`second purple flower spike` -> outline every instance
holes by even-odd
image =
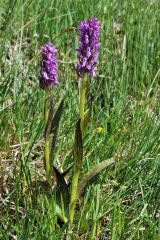
[[[46,89],[51,90],[53,86],[54,85],[59,85],[57,80],[58,70],[57,58],[56,55],[57,51],[51,43],[46,43],[45,45],[41,47],[41,53],[42,57],[41,66],[41,74],[39,78],[40,87],[43,89]]]
[[[95,76],[95,74],[96,70],[95,65],[98,59],[99,45],[99,39],[100,29],[100,25],[96,18],[92,18],[87,21],[85,21],[79,22],[78,32],[79,38],[78,58],[77,72],[79,76],[82,76],[83,73],[87,73],[93,76]]]

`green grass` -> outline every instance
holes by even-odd
[[[73,239],[94,239],[115,239],[135,239],[158,240],[160,236],[160,210],[159,205],[160,193],[159,189],[160,185],[159,178],[160,166],[159,162],[160,152],[159,143],[160,123],[159,119],[160,97],[160,71],[159,67],[160,59],[160,34],[159,1],[139,0],[118,1],[100,0],[77,1],[47,0],[8,0],[4,1],[0,0],[0,133],[0,157],[1,161],[0,184],[0,209],[1,213],[0,222],[0,239],[32,239],[36,240],[43,239],[63,239],[65,232],[65,225],[57,223],[57,219],[55,215],[54,196],[49,200],[42,195],[38,194],[34,188],[29,195],[27,189],[33,175],[37,174],[37,178],[41,177],[41,170],[34,165],[38,162],[43,164],[43,132],[44,128],[43,115],[44,92],[38,88],[39,62],[39,47],[49,40],[58,48],[60,88],[53,91],[55,109],[58,105],[59,99],[63,94],[65,103],[55,154],[57,157],[55,163],[60,170],[65,169],[72,160],[70,153],[73,145],[75,124],[78,118],[78,80],[74,68],[76,61],[77,35],[75,30],[59,36],[53,41],[55,37],[71,25],[77,26],[78,21],[93,17],[97,17],[101,23],[100,52],[96,78],[88,84],[87,96],[89,105],[89,99],[93,96],[93,118],[87,130],[84,144],[85,150],[84,155],[83,174],[97,163],[111,157],[115,159],[115,165],[102,172],[88,188],[76,211],[73,232]],[[101,126],[106,131],[99,133],[96,129]],[[32,204],[30,198],[35,199]]]

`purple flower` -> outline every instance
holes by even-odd
[[[85,21],[79,22],[78,32],[79,40],[78,59],[77,72],[79,76],[82,76],[83,73],[87,73],[93,76],[95,76],[96,69],[95,65],[98,59],[99,46],[99,42],[98,38],[100,33],[100,25],[96,18],[92,18],[87,21]]]
[[[41,74],[39,78],[39,84],[42,89],[47,89],[51,90],[54,84],[55,85],[59,85],[57,80],[58,70],[57,58],[56,55],[57,51],[51,43],[46,43],[45,45],[41,47],[41,53],[42,57],[41,66]]]

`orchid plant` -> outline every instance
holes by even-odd
[[[45,121],[45,141],[44,160],[44,165],[46,172],[46,177],[49,183],[50,179],[51,170],[50,157],[50,140],[49,135],[47,129],[49,125],[49,111],[50,95],[52,88],[54,85],[58,85],[57,77],[58,75],[58,67],[56,55],[57,51],[51,43],[48,43],[41,47],[42,62],[41,60],[41,74],[39,78],[39,84],[41,88],[45,90],[45,105],[44,109]]]
[[[42,58],[41,63],[41,74],[39,78],[39,85],[45,92],[44,112],[45,130],[44,164],[47,182],[50,188],[52,184],[51,177],[52,171],[54,172],[57,186],[54,190],[57,194],[56,203],[56,213],[65,223],[69,222],[69,226],[72,227],[75,211],[76,202],[78,198],[84,190],[86,186],[93,177],[108,166],[114,163],[113,159],[106,160],[93,167],[84,177],[79,178],[83,165],[83,141],[87,124],[89,122],[88,117],[85,113],[85,102],[88,85],[88,76],[96,77],[96,64],[98,60],[100,25],[96,18],[91,18],[90,20],[84,21],[78,23],[78,27],[79,47],[77,51],[77,55],[78,61],[76,70],[79,80],[79,118],[76,125],[75,136],[73,151],[73,157],[74,161],[72,167],[72,176],[70,182],[66,183],[65,176],[71,169],[70,167],[66,172],[60,173],[53,165],[52,157],[56,141],[58,130],[63,108],[63,101],[61,101],[57,110],[53,115],[51,93],[53,86],[58,86],[58,67],[56,54],[57,50],[50,42],[41,47],[41,54]],[[61,201],[65,207],[66,211],[63,211]],[[53,138],[51,140],[51,134],[53,134]]]

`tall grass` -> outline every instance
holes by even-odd
[[[149,1],[134,0],[124,1],[95,0],[89,1],[33,0],[0,0],[0,137],[0,157],[1,161],[0,186],[1,201],[0,206],[1,213],[0,224],[0,239],[63,239],[65,235],[65,225],[61,224],[55,215],[54,196],[49,199],[38,193],[39,189],[33,188],[29,195],[28,187],[32,179],[42,179],[44,174],[41,169],[43,162],[43,131],[44,127],[43,116],[43,106],[44,98],[43,93],[38,86],[39,64],[39,47],[48,40],[52,41],[59,50],[59,76],[60,88],[53,91],[55,109],[58,105],[59,99],[63,95],[65,99],[65,106],[62,118],[58,140],[54,155],[54,164],[61,170],[67,168],[72,161],[71,151],[74,139],[73,131],[78,115],[78,88],[77,77],[74,69],[76,62],[77,35],[76,30],[69,31],[64,34],[60,34],[71,25],[76,27],[78,21],[93,17],[97,17],[101,23],[100,52],[97,77],[90,84],[87,94],[88,102],[93,98],[93,119],[86,133],[83,171],[87,172],[92,166],[108,158],[114,157],[116,164],[98,175],[91,186],[89,186],[83,199],[79,199],[74,224],[73,239],[132,239],[160,239],[159,196],[159,173],[160,169],[159,158],[160,151],[159,146],[160,141],[159,102],[160,94],[159,89],[160,35],[159,0]],[[100,126],[104,131],[97,131]]]

